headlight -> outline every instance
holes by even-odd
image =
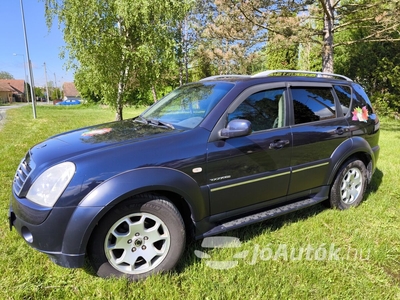
[[[26,198],[34,202],[43,206],[49,207],[53,207],[55,203],[63,192],[71,180],[74,174],[76,169],[75,165],[71,162],[65,162],[54,166],[48,169],[44,172],[36,179],[31,187],[28,192]]]

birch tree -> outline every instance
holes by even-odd
[[[153,0],[45,0],[47,22],[50,27],[53,17],[57,18],[63,33],[66,45],[61,55],[68,58],[68,67],[74,69],[77,73],[75,84],[79,87],[88,89],[94,94],[102,97],[102,101],[111,106],[116,112],[116,120],[123,120],[123,107],[129,101],[128,96],[132,94],[132,90],[147,91],[154,90],[158,80],[167,70],[166,64],[174,58],[174,33],[176,26],[185,16],[186,2],[178,0],[161,1]]]

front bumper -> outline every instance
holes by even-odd
[[[100,209],[99,207],[55,207],[49,210],[47,217],[39,224],[33,224],[26,219],[31,220],[35,212],[33,208],[28,206],[25,199],[20,199],[12,194],[8,216],[9,220],[10,230],[14,227],[21,237],[33,248],[48,255],[53,262],[61,266],[69,268],[78,268],[84,266],[86,245],[91,231],[92,221],[98,213]],[[43,214],[43,211],[37,211],[38,215]]]

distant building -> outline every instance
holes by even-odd
[[[24,102],[26,102],[25,85],[25,81],[23,80],[9,79],[0,79],[0,103]]]
[[[80,100],[81,98],[80,94],[76,88],[73,82],[64,82],[63,87],[63,93],[64,95],[63,100],[76,99]]]

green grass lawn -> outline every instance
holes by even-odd
[[[158,275],[134,284],[123,279],[105,280],[94,276],[89,269],[65,269],[54,264],[44,255],[30,248],[14,230],[10,232],[7,216],[12,179],[17,166],[28,149],[36,143],[54,134],[80,127],[114,120],[114,113],[107,109],[96,107],[71,107],[37,106],[38,119],[33,120],[30,106],[7,111],[6,123],[0,131],[0,201],[1,206],[0,231],[1,240],[0,247],[0,299],[200,299],[400,299],[400,121],[381,119],[380,154],[377,171],[367,192],[366,200],[358,208],[345,211],[327,209],[321,205],[225,234],[241,239],[241,246],[237,248],[207,249],[201,247],[201,241],[190,243],[176,270],[167,275]],[[211,261],[238,261],[237,265],[229,269],[219,270],[206,265]],[[196,257],[194,250],[204,251],[213,258],[207,260]],[[136,116],[143,109],[126,109],[125,118]],[[243,258],[232,258],[240,252],[247,253]]]

